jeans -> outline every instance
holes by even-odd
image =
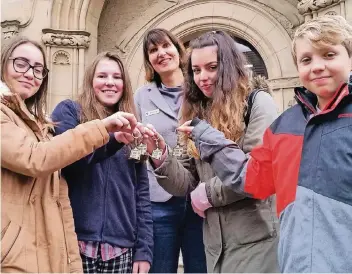
[[[203,239],[203,234],[202,229],[203,221],[201,217],[194,213],[190,202],[181,197],[173,197],[165,202],[152,202],[153,225],[154,235],[154,241],[153,262],[151,268],[150,273],[177,273],[179,254],[181,249],[184,265],[184,273],[207,273]]]

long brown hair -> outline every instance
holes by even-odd
[[[97,66],[100,61],[106,58],[115,61],[119,66],[121,71],[123,83],[123,93],[121,98],[118,103],[114,106],[113,113],[118,111],[122,111],[132,113],[136,115],[136,112],[133,98],[133,94],[130,79],[127,71],[124,66],[122,61],[116,52],[107,51],[101,53],[97,55],[90,65],[86,69],[83,81],[83,86],[82,91],[77,100],[78,104],[80,105],[81,109],[80,119],[81,123],[92,120],[97,119],[102,119],[112,114],[108,109],[99,102],[94,92],[93,86],[93,82],[95,71]]]
[[[45,112],[47,105],[48,80],[48,74],[42,81],[40,87],[36,93],[32,96],[24,101],[30,113],[34,115],[38,122],[44,126],[53,124],[46,118]],[[1,80],[7,84],[6,77],[7,79],[7,65],[12,54],[15,49],[19,46],[25,44],[31,44],[38,48],[42,54],[44,62],[44,66],[47,70],[47,64],[44,50],[40,44],[36,42],[25,37],[16,37],[9,43],[3,48],[1,58]]]
[[[145,72],[146,73],[145,78],[148,82],[155,82],[158,86],[161,85],[161,78],[159,74],[154,70],[149,60],[149,55],[148,51],[151,44],[156,45],[164,43],[166,41],[167,37],[176,48],[179,54],[180,59],[179,62],[179,66],[183,72],[185,64],[186,51],[181,41],[175,36],[170,32],[164,29],[160,28],[149,30],[144,37],[143,44],[143,52]]]
[[[182,107],[182,113],[181,124],[196,117],[206,120],[215,128],[223,132],[226,138],[237,142],[244,133],[244,126],[243,115],[247,105],[246,100],[250,92],[250,85],[247,68],[245,68],[246,62],[245,56],[238,49],[234,41],[229,35],[222,31],[210,31],[191,41],[190,46],[190,53],[187,64],[185,79],[185,98]],[[198,87],[194,81],[191,58],[192,50],[207,47],[210,46],[217,46],[217,58],[218,64],[217,75],[214,84],[214,90],[212,98],[207,98]],[[188,150],[191,155],[197,157],[198,153],[195,148],[194,143],[184,139],[188,144]]]

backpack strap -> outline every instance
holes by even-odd
[[[254,102],[255,98],[258,93],[259,92],[263,90],[259,89],[256,89],[258,90],[253,90],[249,95],[247,99],[247,109],[244,116],[244,120],[246,128],[248,127],[250,118],[251,112]]]

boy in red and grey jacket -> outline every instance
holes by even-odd
[[[341,16],[325,16],[312,19],[298,28],[293,39],[292,54],[297,67],[300,80],[304,87],[295,89],[297,104],[284,112],[265,132],[262,145],[252,150],[251,155],[245,155],[235,143],[226,139],[222,133],[212,127],[207,123],[196,118],[191,122],[180,127],[181,131],[191,133],[202,159],[210,163],[223,184],[229,186],[236,192],[258,199],[264,199],[276,193],[277,198],[277,211],[280,218],[280,238],[278,255],[280,268],[282,272],[352,272],[352,246],[349,239],[352,239],[352,87],[347,85],[352,65],[352,27]]]

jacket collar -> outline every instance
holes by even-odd
[[[311,114],[316,114],[317,96],[305,88],[303,87],[298,87],[294,89],[295,93],[295,98],[298,103],[302,106]],[[342,100],[342,99],[351,94],[352,94],[352,85],[350,85],[346,83],[342,83],[337,89],[333,97],[328,103],[324,109],[319,114],[323,114],[331,111],[335,109],[339,104]]]
[[[149,84],[147,88],[149,92],[149,97],[150,99],[159,110],[164,112],[166,114],[176,119],[179,117],[176,117],[174,112],[173,112],[169,106],[169,105],[163,97],[159,90],[159,89],[155,82],[153,82]]]
[[[53,131],[53,127],[50,123],[42,126],[37,120],[33,114],[29,111],[24,101],[20,96],[21,95],[11,92],[10,90],[2,81],[0,84],[0,97],[1,103],[9,108],[28,124],[30,127],[40,139],[45,139],[44,136],[46,136],[49,131]]]
[[[18,114],[22,112],[24,112],[29,117],[33,116],[29,111],[21,97],[17,94],[16,93],[12,93],[8,87],[2,82],[1,81],[0,94],[1,103],[5,105],[13,111]]]

